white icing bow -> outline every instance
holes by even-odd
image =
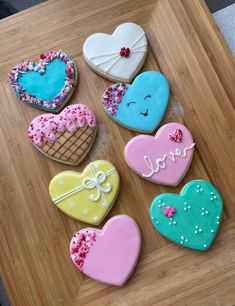
[[[96,196],[93,194],[92,193],[89,197],[91,200],[96,202],[96,201],[100,200],[100,199],[102,192],[105,193],[111,192],[112,186],[110,183],[107,183],[105,188],[104,189],[101,185],[106,179],[106,174],[102,171],[98,171],[94,177],[87,177],[83,180],[82,184],[85,189],[93,189],[95,186],[97,189],[97,196]]]

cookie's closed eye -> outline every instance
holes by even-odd
[[[127,104],[128,108],[131,104],[136,104],[136,102],[132,101],[130,102],[128,102]]]
[[[147,98],[151,98],[151,95],[146,95],[144,99],[145,101]]]

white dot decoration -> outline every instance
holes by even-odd
[[[191,209],[191,206],[187,204],[189,203],[185,202],[184,203],[184,211],[186,211],[186,212]]]
[[[61,187],[64,183],[64,180],[63,179],[59,179],[58,183]]]
[[[83,212],[85,214],[89,213],[88,212],[88,209],[84,209]]]
[[[180,236],[181,242],[179,243],[183,244],[189,242],[189,240],[183,236]]]
[[[205,210],[204,206],[202,209],[201,207],[201,215],[204,216],[208,215],[210,213],[206,210]]]
[[[202,192],[205,190],[199,185],[197,185],[196,188],[196,192],[199,192],[197,193]]]
[[[202,232],[202,229],[197,225],[195,225],[195,228],[194,233],[197,234]]]
[[[70,203],[69,201],[69,205],[72,209],[75,205],[75,204],[72,200]]]
[[[213,201],[217,199],[218,197],[213,193],[215,192],[210,192],[210,200]]]
[[[96,216],[93,218],[96,222],[98,219],[98,217]]]

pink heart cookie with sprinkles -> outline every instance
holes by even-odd
[[[75,104],[68,106],[58,115],[52,114],[43,114],[33,119],[28,128],[28,137],[34,146],[41,152],[48,157],[55,160],[66,164],[77,165],[83,160],[91,148],[95,138],[97,129],[96,124],[96,118],[93,112],[84,104]]]
[[[61,51],[52,51],[47,54],[41,54],[38,64],[27,60],[15,66],[8,74],[10,79],[10,83],[16,94],[20,99],[37,108],[55,113],[59,112],[68,101],[71,96],[77,81],[77,72],[76,65],[73,59],[65,53]]]
[[[124,151],[124,156],[126,161],[130,168],[143,178],[158,184],[173,186],[177,186],[185,175],[191,163],[193,157],[195,144],[190,131],[184,125],[177,123],[169,123],[162,126],[158,131],[155,136],[145,135],[139,135],[131,139],[127,144]]]
[[[139,257],[141,246],[141,236],[139,228],[133,219],[126,215],[117,215],[109,220],[104,226],[102,230],[98,230],[93,228],[85,228],[76,233],[71,240],[70,245],[70,252],[72,261],[79,270],[89,277],[97,281],[111,285],[118,286],[123,286],[131,275],[137,263]]]

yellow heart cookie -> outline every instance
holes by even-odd
[[[119,181],[120,183],[119,175],[116,168],[109,162],[104,160],[99,160],[89,163],[82,173],[71,171],[64,171],[55,176],[51,181],[49,187],[49,192],[52,200],[55,205],[66,214],[74,218],[84,222],[97,225],[100,224],[112,206],[117,196],[119,189]]]

